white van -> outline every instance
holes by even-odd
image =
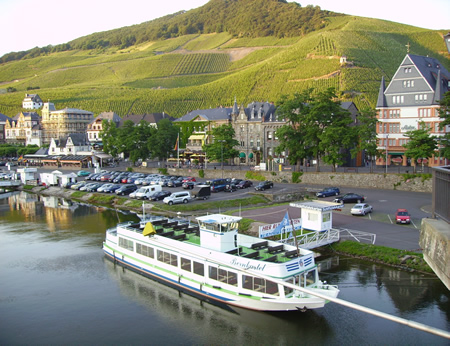
[[[180,191],[182,192],[175,192],[173,193],[169,196],[164,198],[163,201],[165,203],[169,205],[180,203],[188,203],[191,198],[190,192],[184,191]]]
[[[147,185],[149,186],[145,186],[141,187],[137,190],[135,195],[136,199],[150,199],[148,198],[154,194],[154,193],[159,192],[163,189],[162,188],[160,185]]]

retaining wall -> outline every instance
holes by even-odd
[[[324,186],[350,187],[361,188],[386,189],[405,191],[421,192],[432,193],[432,178],[423,179],[422,177],[418,177],[410,179],[405,179],[405,175],[396,173],[380,174],[382,173],[358,173],[309,172],[301,174],[300,183]],[[235,178],[253,180],[246,178],[247,171],[243,170],[236,170],[219,169],[215,170],[204,170],[205,176],[203,177],[207,179],[226,178]],[[276,172],[259,171],[253,172],[262,175],[266,180],[270,180],[281,183],[292,183],[292,172]],[[192,176],[198,177],[198,169],[186,169],[168,168],[168,173],[173,175]],[[158,169],[154,168],[146,168],[140,167],[133,170],[137,172],[158,173]]]

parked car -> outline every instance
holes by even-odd
[[[253,183],[251,181],[247,180],[242,180],[235,186],[240,189],[248,188],[253,186]]]
[[[162,200],[166,197],[171,195],[171,192],[169,191],[163,190],[158,192],[157,192],[150,196],[149,199],[150,200],[155,201]]]
[[[316,193],[316,196],[320,198],[321,197],[338,196],[340,193],[340,189],[336,187],[331,187],[329,188],[324,188],[323,190]]]
[[[81,170],[77,172],[77,176],[80,177],[86,177],[90,175],[92,173],[87,171]]]
[[[258,183],[259,184],[255,186],[255,190],[260,191],[264,191],[264,190],[273,188],[273,182],[271,181],[266,181],[262,182]]]
[[[114,192],[118,195],[128,195],[136,190],[137,190],[137,186],[134,184],[127,184],[123,185],[118,189]]]
[[[174,180],[170,180],[167,182],[167,186],[170,187],[178,187],[182,186],[183,182],[182,179],[172,179]]]
[[[78,190],[83,186],[88,184],[88,182],[86,181],[81,181],[71,186],[72,191],[73,190]]]
[[[189,202],[190,199],[191,201],[191,196],[189,192],[185,191],[181,191],[183,192],[175,192],[168,196],[163,199],[163,202],[169,205],[180,203],[184,203],[185,204]]]
[[[237,186],[241,181],[243,181],[242,179],[234,178],[230,180],[230,182],[235,185]]]
[[[85,191],[90,192],[96,192],[99,187],[103,185],[100,183],[92,183],[92,185],[86,187]]]
[[[235,184],[230,183],[226,185],[224,191],[226,192],[230,192],[237,191],[237,188]]]
[[[211,192],[215,192],[224,191],[225,187],[229,182],[225,179],[215,179],[209,182]]]
[[[348,193],[342,196],[339,196],[334,199],[334,202],[339,203],[361,203],[365,201],[365,197],[361,195],[354,193]]]
[[[103,184],[97,188],[97,192],[105,192],[104,190],[109,188],[110,187],[114,185],[113,183],[105,183],[107,184]]]
[[[108,193],[116,193],[114,192],[122,186],[123,185],[117,184],[112,184],[112,186],[107,187],[103,189],[103,192]]]
[[[98,188],[97,184],[98,183],[88,183],[82,186],[77,190],[82,191],[87,191],[87,189],[93,187],[93,186],[97,186],[96,188]]]
[[[399,224],[399,223],[410,224],[411,220],[410,216],[407,210],[405,209],[397,209],[395,216],[396,223]]]
[[[194,177],[186,177],[183,179],[182,180],[183,184],[185,182],[196,182],[196,178]]]
[[[196,184],[197,186],[197,183],[193,182],[185,182],[182,184],[182,188],[187,189],[193,189]]]
[[[373,207],[366,203],[357,203],[359,204],[355,204],[351,209],[351,214],[354,215],[367,215],[365,214],[370,213],[373,211]]]

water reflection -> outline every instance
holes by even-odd
[[[333,333],[325,317],[313,311],[302,313],[295,312],[271,314],[251,311],[237,308],[226,309],[207,303],[171,288],[114,264],[105,258],[105,266],[109,274],[117,283],[122,294],[144,306],[164,320],[186,331],[197,331],[201,328],[203,344],[208,340],[215,340],[215,344],[219,335],[226,335],[226,344],[278,344],[287,344],[301,340],[316,344],[321,344],[331,337]],[[314,328],[305,328],[305,326],[314,326]],[[274,329],[282,332],[273,333]]]

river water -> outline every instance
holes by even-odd
[[[107,345],[213,345],[387,345],[450,345],[450,340],[331,303],[315,311],[270,314],[242,310],[230,311],[215,307],[117,266],[105,259],[101,247],[106,229],[115,225],[118,221],[137,220],[136,215],[117,212],[113,210],[74,203],[53,197],[42,197],[21,192],[9,196],[0,196],[0,345],[80,345],[84,344]],[[423,323],[444,330],[450,330],[450,293],[436,277],[421,275],[344,257],[333,257],[321,263],[321,278],[341,288],[340,298],[407,319]]]

